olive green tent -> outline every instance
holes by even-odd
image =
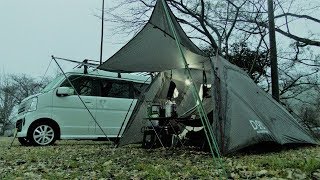
[[[148,102],[153,102],[165,98],[165,94],[171,81],[176,82],[179,95],[177,102],[179,116],[185,115],[193,106],[199,106],[203,107],[202,111],[193,111],[198,116],[199,112],[207,115],[213,112],[209,119],[210,125],[206,124],[207,121],[202,121],[204,127],[209,128],[208,133],[214,136],[210,141],[215,141],[219,147],[219,151],[225,154],[236,151],[249,146],[265,142],[274,142],[280,144],[305,143],[316,144],[315,140],[304,127],[300,125],[292,115],[269,95],[257,86],[244,71],[230,63],[219,55],[210,58],[189,39],[166,4],[164,5],[159,0],[156,4],[149,20],[139,33],[109,59],[99,66],[99,69],[120,72],[160,72],[157,76],[146,93],[140,99],[125,129],[121,139],[119,145],[141,142],[143,137],[142,129],[146,122],[147,113],[146,109]],[[193,91],[199,93],[204,84],[210,85],[210,96],[202,97],[199,99],[195,98]],[[188,86],[183,82],[187,79],[191,79],[194,86]],[[166,6],[169,10],[166,12]]]

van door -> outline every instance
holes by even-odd
[[[92,77],[75,75],[69,77],[72,83],[76,90],[85,104],[85,106],[76,94],[68,96],[60,96],[60,97],[55,94],[53,96],[53,108],[52,112],[54,119],[58,121],[61,129],[61,138],[91,138],[95,137],[95,122],[92,117],[96,115],[96,101],[97,89],[94,85],[94,80]],[[59,87],[72,87],[66,79]],[[86,107],[89,109],[90,114],[86,108]],[[91,117],[90,113],[93,115]]]
[[[102,135],[106,134],[110,137],[116,137],[120,129],[123,122],[127,123],[137,102],[137,99],[134,99],[134,94],[131,87],[133,82],[128,81],[112,79],[101,79],[100,84],[100,96],[97,97],[97,106],[96,117],[104,132],[104,134],[99,127],[96,130],[97,135]],[[122,131],[125,129],[123,127]]]

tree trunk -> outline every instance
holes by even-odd
[[[270,50],[270,55],[271,67],[272,95],[275,100],[279,102],[279,90],[278,73],[277,54],[276,43],[275,30],[274,15],[273,4],[273,0],[268,0],[268,12],[269,28],[269,32]]]

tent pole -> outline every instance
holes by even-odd
[[[117,135],[116,139],[118,142],[118,139],[122,130],[125,123],[128,115],[133,104],[134,100],[134,98],[131,102],[131,103],[125,117],[122,123],[119,131]],[[115,143],[118,144],[118,143],[119,142]],[[117,147],[117,146],[118,145],[114,146]]]
[[[191,81],[191,82],[193,89],[193,94],[196,101],[200,103],[199,104],[197,107],[200,117],[201,120],[204,126],[204,127],[210,148],[213,158],[215,161],[215,156],[212,147],[212,142],[213,144],[215,149],[215,153],[216,152],[221,164],[222,169],[223,168],[221,160],[220,152],[213,134],[211,125],[210,124],[208,118],[206,114],[201,100],[197,92],[195,85],[193,81]],[[163,6],[165,11],[166,17],[169,23],[169,25],[175,39],[177,46],[179,50],[184,63],[188,74],[187,74],[190,79],[192,80],[191,72],[189,68],[189,66],[187,62],[181,47],[180,41],[179,41],[176,30],[174,28],[172,20],[169,14],[169,12],[166,4],[164,0],[161,0]],[[208,129],[210,136],[207,135],[206,128]]]
[[[55,62],[59,68],[62,73],[65,77],[68,82],[72,87],[75,91],[78,97],[86,109],[89,113],[92,118],[98,126],[103,133],[104,135],[107,139],[107,140],[111,142],[111,141],[103,130],[102,128],[93,115],[86,105],[82,98],[80,97],[79,93],[78,93],[70,80],[63,70],[60,65],[57,61],[55,57],[53,55],[51,56],[52,58]]]
[[[179,40],[175,29],[174,28],[173,23],[169,14],[169,12],[166,3],[163,1],[165,0],[161,0],[162,4],[164,8],[167,20],[168,20],[170,29],[173,34],[174,37],[181,56],[183,60],[183,62],[187,71],[187,76],[192,80],[192,78],[188,63],[187,62],[183,52],[180,44],[180,40]],[[203,105],[201,100],[198,94],[195,86],[193,82],[193,81],[191,81],[193,95],[196,101],[200,103],[199,104],[200,108],[198,108],[199,116],[200,114],[200,119],[203,120],[204,118],[203,125],[206,127],[211,127],[208,121],[208,119],[205,113]],[[214,136],[212,132],[212,129],[208,128],[208,131],[210,135],[208,139],[208,144],[209,142],[210,149],[212,152],[213,157],[215,156],[214,153],[214,151],[212,149],[212,143],[214,143],[215,152],[216,152],[218,157],[220,158],[219,148],[217,146],[215,142]],[[211,141],[210,139],[211,137]]]
[[[133,105],[134,99],[133,99],[127,112],[126,117],[125,117],[120,129],[118,133],[117,138],[118,139],[125,123],[126,118],[129,113],[130,110],[132,105]],[[152,76],[153,77],[151,73],[150,76],[150,77],[143,82],[143,85],[145,85],[147,81],[151,78],[151,82],[153,82]],[[115,148],[119,147],[120,142],[120,138],[119,140],[116,144]],[[125,133],[126,129],[126,128],[123,130],[122,136]],[[143,92],[140,93],[143,94],[147,91],[146,90],[145,88]],[[133,113],[135,109],[136,108],[133,108],[132,112],[131,116],[133,114]],[[131,118],[132,117],[130,116],[128,120],[128,123],[129,123]],[[126,123],[126,127],[129,125],[130,127],[130,124],[127,124]],[[138,99],[136,106],[139,102],[139,101]],[[137,98],[140,99],[140,98],[141,97]]]

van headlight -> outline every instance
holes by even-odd
[[[30,102],[29,107],[27,110],[29,112],[34,111],[38,108],[37,107],[38,98],[36,97],[33,98],[28,101]]]

